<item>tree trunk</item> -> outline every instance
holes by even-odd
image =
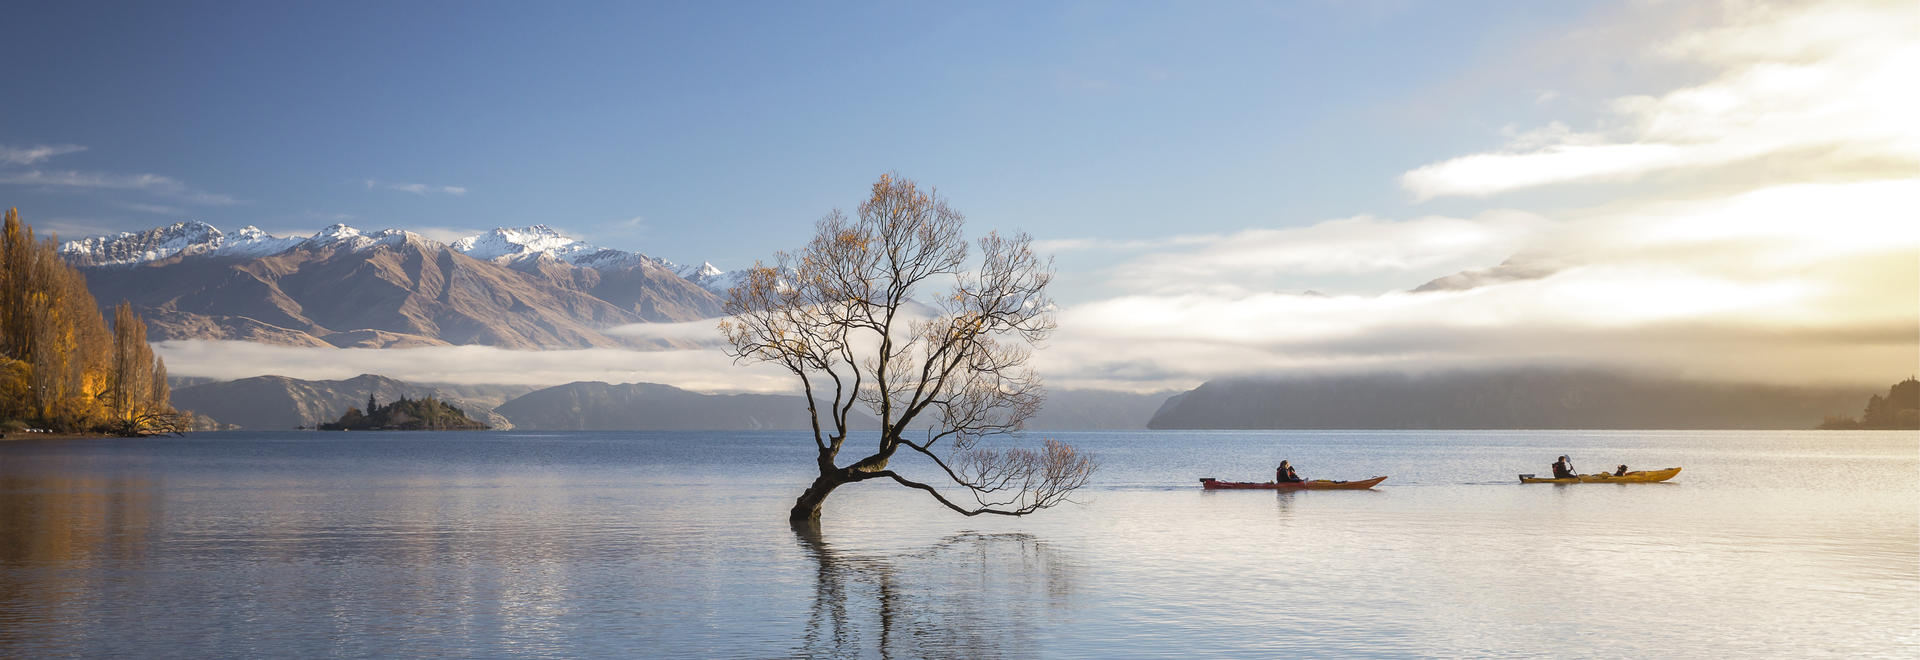
[[[820,518],[822,505],[832,490],[848,482],[838,474],[822,474],[799,496],[790,512],[790,522],[796,525],[818,525]]]

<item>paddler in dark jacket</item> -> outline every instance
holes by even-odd
[[[1568,456],[1562,455],[1559,459],[1552,467],[1555,478],[1571,478],[1578,477]]]
[[[1285,482],[1299,482],[1303,481],[1295,472],[1289,461],[1284,460],[1276,470],[1276,477],[1275,481],[1278,483]]]

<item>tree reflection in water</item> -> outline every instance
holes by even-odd
[[[892,554],[846,552],[832,547],[816,527],[802,524],[794,527],[798,544],[816,563],[816,590],[804,637],[794,654],[801,657],[995,657],[1025,655],[1033,650],[1037,631],[1047,626],[1046,618],[1067,604],[1072,592],[1073,566],[1063,554],[1031,534],[962,532],[945,538],[922,551]]]

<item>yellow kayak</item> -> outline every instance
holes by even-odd
[[[1609,473],[1587,474],[1571,478],[1543,478],[1528,474],[1519,475],[1522,483],[1649,483],[1666,481],[1679,473],[1682,468],[1674,467],[1661,470],[1641,471],[1631,471],[1621,476],[1615,476]]]

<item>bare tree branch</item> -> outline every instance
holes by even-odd
[[[797,254],[778,254],[774,266],[757,265],[730,294],[721,328],[735,361],[777,363],[801,379],[819,453],[820,475],[792,510],[795,519],[817,519],[820,503],[838,485],[884,477],[932,494],[945,505],[967,514],[1022,515],[1066,501],[1066,494],[1086,484],[1096,462],[1051,439],[1044,450],[983,450],[975,445],[983,438],[1015,434],[1037,411],[1045,396],[1039,377],[1027,367],[1034,347],[1054,331],[1053,304],[1045,291],[1052,278],[1051,262],[1034,255],[1029,236],[988,234],[979,240],[979,263],[968,271],[969,247],[963,236],[964,217],[933,192],[922,192],[913,182],[883,175],[852,217],[835,210],[817,222],[815,237]],[[978,507],[958,506],[932,486],[903,479],[888,466],[902,444],[931,460],[954,485],[968,490]],[[879,437],[873,453],[844,465],[837,460],[855,404],[860,402],[879,419]],[[829,378],[834,384],[825,421],[816,402]],[[949,282],[951,287],[920,302],[923,288]],[[925,434],[922,444],[906,440],[908,432]],[[935,445],[946,440],[951,455],[942,456]]]

